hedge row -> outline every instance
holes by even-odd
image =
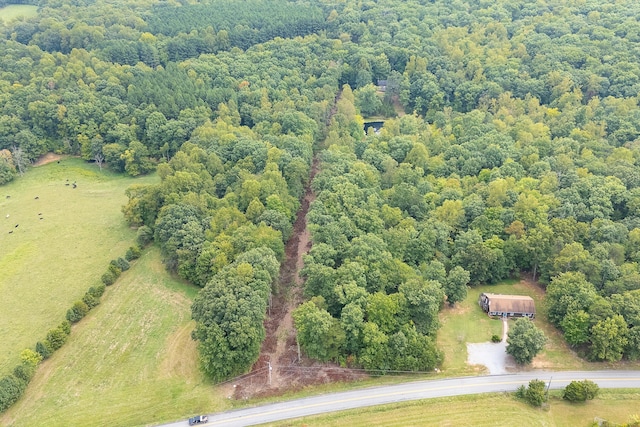
[[[72,307],[66,312],[66,320],[56,327],[48,331],[45,340],[36,342],[35,351],[26,348],[21,354],[21,362],[12,373],[0,378],[0,414],[7,409],[21,397],[34,374],[37,367],[41,361],[50,357],[55,351],[63,346],[71,332],[71,324],[76,323],[86,316],[89,311],[98,305],[106,287],[114,283],[121,273],[129,269],[131,261],[140,257],[142,250],[139,245],[134,245],[128,249],[125,256],[111,261],[106,272],[102,277],[102,284],[90,287],[81,299],[73,303]]]

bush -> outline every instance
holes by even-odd
[[[119,277],[122,272],[122,271],[117,265],[115,260],[112,260],[109,266],[108,267],[108,271],[112,272],[115,276],[116,278]]]
[[[83,297],[82,301],[86,304],[89,310],[90,310],[95,307],[100,303],[99,299],[97,298],[92,294],[88,291]]]
[[[567,400],[571,402],[584,402],[593,399],[598,394],[599,390],[599,386],[593,382],[588,380],[582,381],[573,381],[564,389],[563,394],[563,399]]]
[[[103,284],[107,286],[111,286],[116,281],[117,277],[111,270],[109,270],[104,274],[102,275],[101,280]]]
[[[130,266],[129,262],[125,259],[121,257],[119,257],[115,262],[117,267],[122,271],[127,271],[130,267]]]
[[[59,326],[60,329],[67,335],[69,335],[71,332],[71,323],[65,320]]]
[[[14,376],[27,384],[30,381],[34,374],[37,367],[43,358],[39,353],[30,349],[26,349],[21,352],[21,364],[17,366],[14,370]]]
[[[0,379],[0,413],[7,409],[21,397],[26,387],[26,382],[25,382],[13,375],[8,375]]]
[[[13,374],[16,378],[25,383],[28,383],[32,377],[35,372],[35,369],[31,369],[27,366],[26,366],[22,364],[15,367],[14,370]]]
[[[122,271],[116,264],[116,262],[112,260],[108,267],[107,271],[101,278],[102,282],[107,286],[113,285],[117,279],[120,275]]]
[[[533,406],[540,407],[546,401],[545,390],[545,382],[540,380],[535,379],[530,381],[527,389],[525,393],[525,398],[527,402]]]
[[[153,241],[153,230],[149,227],[145,225],[138,228],[136,240],[139,246],[143,248],[149,244]]]
[[[494,334],[493,336],[492,334],[491,341],[494,343],[498,343],[502,341],[501,337],[498,335]]]
[[[65,343],[68,336],[60,327],[56,327],[58,328],[51,329],[47,334],[46,340],[49,342],[52,351],[56,351],[57,349],[61,348],[64,343]]]
[[[104,293],[106,286],[103,284],[98,284],[100,285],[90,287],[87,292],[88,293],[99,299]]]
[[[132,261],[139,258],[140,257],[142,252],[140,247],[136,245],[132,245],[127,251],[125,255],[125,259],[128,261]]]
[[[44,342],[38,341],[36,345],[36,352],[41,355],[43,359],[47,359],[53,353],[53,349],[51,347],[49,342],[45,340]]]
[[[81,320],[88,313],[89,309],[88,305],[83,301],[77,301],[73,304],[72,308],[67,311],[66,318],[70,323],[75,323]]]

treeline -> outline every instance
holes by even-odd
[[[218,36],[226,37],[226,47],[235,46],[244,50],[253,45],[265,42],[276,37],[291,38],[316,33],[324,28],[325,20],[321,9],[307,4],[280,0],[274,1],[254,0],[233,2],[216,0],[212,0],[205,3],[179,5],[157,4],[152,8],[150,16],[145,19],[148,24],[148,31],[154,34],[162,34],[174,37],[180,33],[188,34],[194,30],[205,30],[210,27],[218,31]]]
[[[326,120],[327,104],[335,92],[337,71],[331,63],[339,58],[340,53],[332,51],[331,41],[314,36],[304,41],[281,40],[269,43],[267,50],[249,52],[245,55],[227,53],[155,70],[140,64],[133,67],[116,65],[101,61],[84,51],[75,51],[70,56],[53,55],[9,41],[0,44],[2,70],[6,101],[2,106],[3,114],[0,118],[0,150],[7,149],[0,157],[0,174],[5,182],[27,169],[30,163],[48,151],[65,152],[78,155],[89,161],[106,162],[111,169],[134,176],[152,171],[159,161],[170,159],[191,136],[195,128],[218,117],[218,105],[228,103],[243,125],[259,126],[259,134],[303,133],[310,129],[312,137],[316,137],[314,129]],[[37,72],[31,73],[26,65],[36,63]],[[317,98],[325,99],[325,104],[315,102]],[[271,114],[272,103],[277,110]]]

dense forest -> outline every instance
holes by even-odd
[[[439,365],[442,357],[434,343],[439,308],[465,298],[467,288],[526,273],[546,287],[549,320],[564,332],[567,342],[590,360],[614,361],[640,358],[640,3],[633,1],[576,0],[360,1],[123,1],[41,0],[37,17],[3,24],[0,47],[0,184],[28,172],[29,164],[48,151],[71,154],[133,176],[158,171],[159,185],[131,187],[125,219],[153,236],[165,256],[166,267],[203,288],[192,308],[204,371],[217,380],[245,372],[257,360],[268,300],[315,153],[319,153],[321,171],[312,184],[317,196],[309,215],[314,245],[305,260],[305,301],[294,314],[300,345],[309,356],[372,369],[427,370]],[[363,132],[363,116],[388,116],[381,133]]]

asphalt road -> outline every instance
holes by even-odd
[[[533,371],[514,374],[455,378],[423,381],[361,389],[345,392],[328,394],[209,415],[209,421],[201,426],[216,426],[235,427],[246,426],[356,408],[423,399],[471,394],[514,391],[521,385],[527,385],[530,380],[539,379],[547,382],[551,380],[550,389],[564,388],[570,381],[588,379],[594,381],[602,388],[640,388],[640,371],[598,371],[552,372]],[[182,427],[188,425],[187,419],[179,422],[163,425],[167,427]]]

